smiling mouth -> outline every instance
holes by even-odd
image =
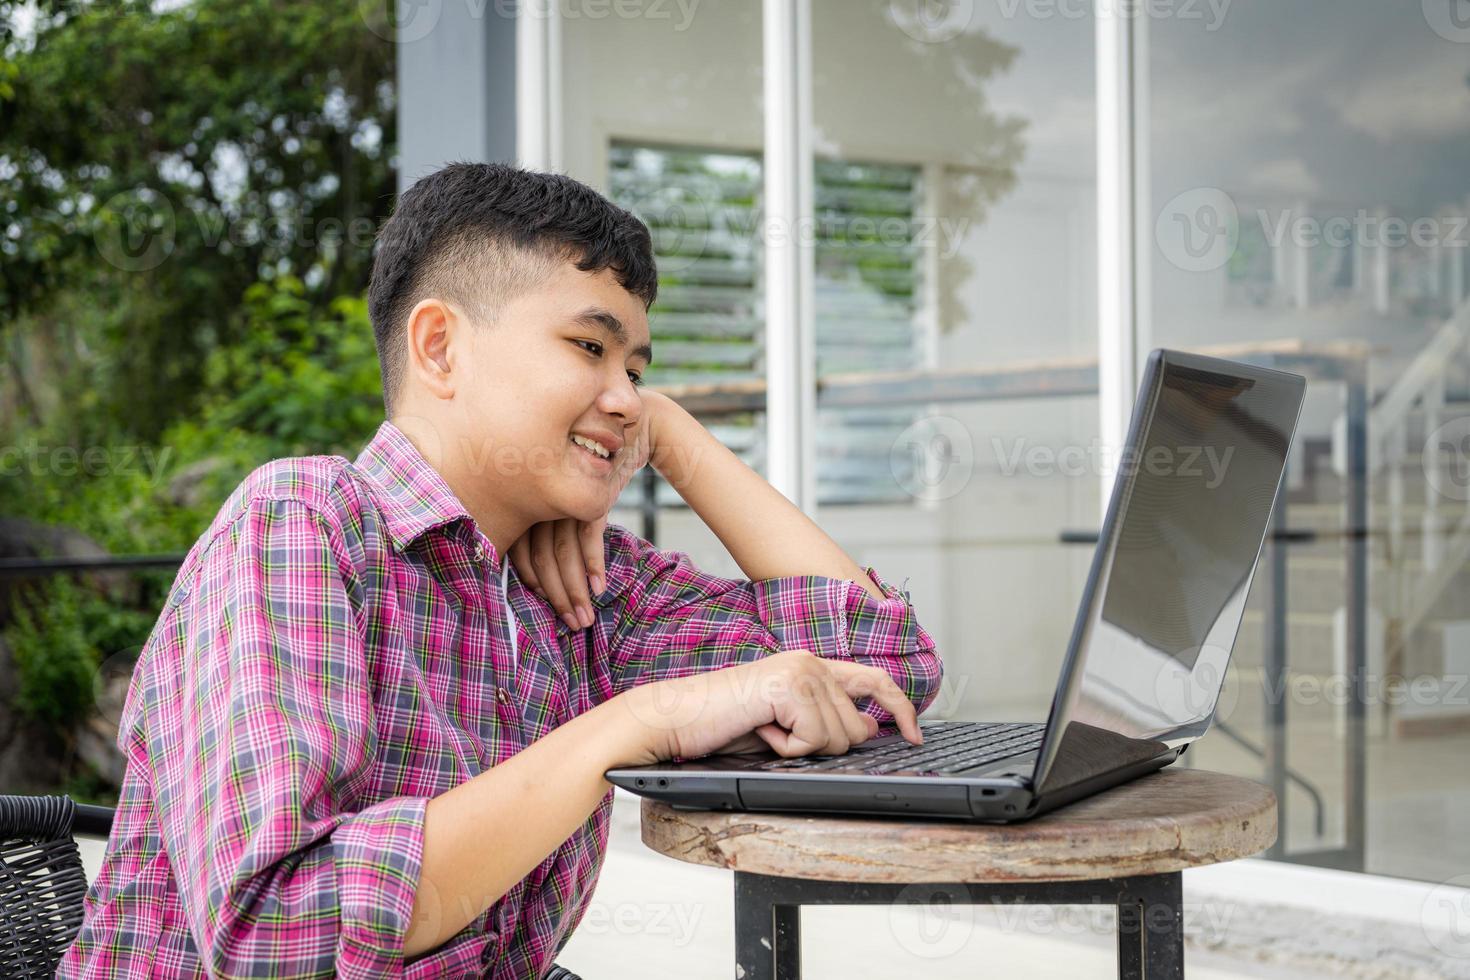
[[[569,442],[575,446],[585,454],[597,462],[611,466],[611,456],[604,456],[592,449],[582,442],[574,436],[569,438]]]

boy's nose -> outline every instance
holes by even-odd
[[[614,384],[605,389],[599,401],[599,406],[608,414],[622,416],[625,425],[635,424],[641,415],[642,402],[632,382],[625,379],[623,384],[619,385]]]

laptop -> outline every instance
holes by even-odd
[[[920,721],[925,743],[915,747],[890,727],[841,756],[813,755],[788,759],[769,751],[608,770],[612,784],[680,808],[954,819],[998,823],[1021,821],[1159,769],[1181,756],[1211,725],[1301,409],[1306,381],[1294,374],[1171,350],[1153,350],[1147,361],[1105,518],[1046,723]]]

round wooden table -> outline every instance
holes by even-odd
[[[800,977],[799,910],[802,905],[922,904],[941,894],[955,903],[1108,904],[1117,907],[1119,977],[1155,980],[1183,977],[1182,870],[1253,855],[1267,849],[1277,837],[1276,798],[1268,788],[1246,779],[1198,769],[1164,769],[1023,823],[1001,825],[895,819],[679,809],[647,799],[642,800],[642,841],[654,851],[688,862],[734,870],[737,977],[747,980]]]

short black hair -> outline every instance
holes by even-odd
[[[564,175],[532,171],[498,163],[454,162],[414,182],[399,198],[392,215],[379,230],[367,297],[381,369],[385,405],[389,414],[406,366],[405,333],[407,315],[420,300],[432,296],[447,299],[488,323],[493,320],[500,306],[546,279],[560,263],[570,261],[584,273],[611,269],[622,287],[651,307],[657,295],[657,273],[650,233],[644,222],[585,184]]]

